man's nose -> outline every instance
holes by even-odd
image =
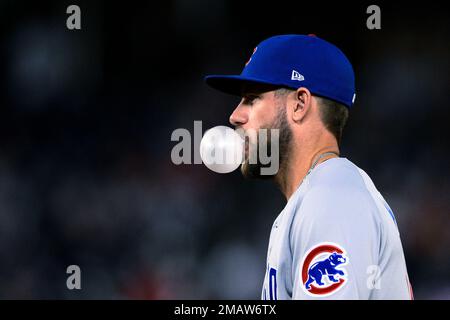
[[[231,124],[236,127],[237,126],[241,126],[248,122],[248,114],[244,107],[243,107],[241,103],[235,108],[229,119],[230,124]]]

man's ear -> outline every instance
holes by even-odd
[[[297,89],[295,93],[294,100],[292,112],[292,120],[296,122],[300,122],[304,119],[311,107],[312,98],[311,93],[307,88],[301,87]]]

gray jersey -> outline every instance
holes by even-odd
[[[392,211],[367,174],[345,158],[332,158],[318,165],[303,181],[274,222],[270,236],[267,260],[267,268],[262,293],[262,299],[272,300],[285,299],[413,299],[399,233]]]

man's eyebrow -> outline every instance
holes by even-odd
[[[267,92],[266,91],[254,89],[251,89],[247,90],[242,90],[241,93],[242,96],[250,96],[248,95],[260,96]]]
[[[251,85],[244,85],[241,89],[241,96],[248,95],[259,95],[263,93],[265,91],[261,89]]]

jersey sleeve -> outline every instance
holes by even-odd
[[[292,299],[369,299],[372,287],[372,269],[377,267],[380,242],[380,233],[378,224],[375,218],[373,202],[364,194],[347,190],[335,190],[331,188],[316,188],[309,191],[295,212],[290,231],[290,243],[293,259],[292,268],[293,290]]]

